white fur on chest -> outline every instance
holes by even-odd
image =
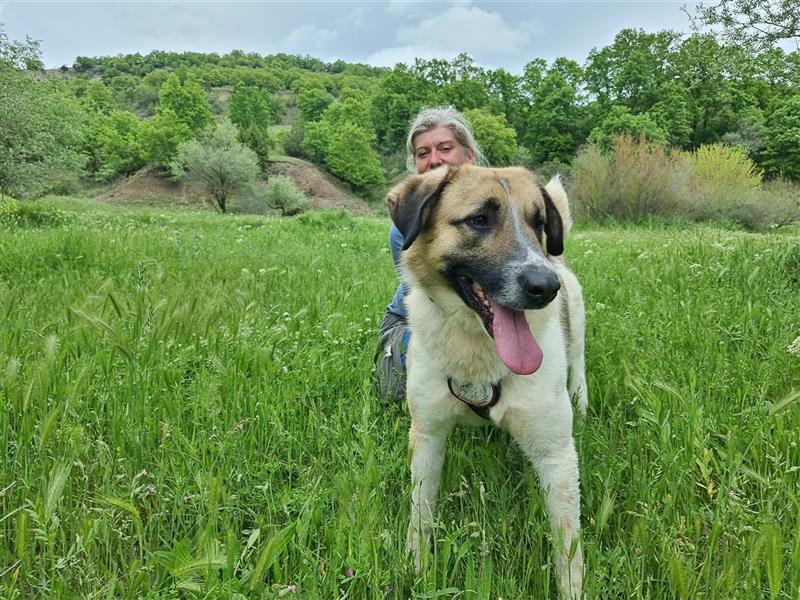
[[[546,414],[556,408],[553,404],[563,404],[566,398],[566,355],[559,311],[560,303],[556,300],[543,310],[525,312],[531,330],[544,355],[542,366],[532,375],[518,375],[511,373],[498,356],[493,340],[489,336],[478,316],[454,294],[444,294],[434,300],[417,287],[405,298],[411,330],[412,358],[409,366],[408,381],[409,401],[413,410],[415,406],[424,405],[428,415],[430,408],[442,421],[450,419],[478,424],[484,422],[467,406],[451,394],[447,385],[448,377],[478,385],[501,384],[501,401],[491,409],[490,418],[495,424],[501,424],[508,409],[519,407],[529,411],[535,408]]]

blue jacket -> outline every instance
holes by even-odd
[[[389,244],[395,269],[400,277],[401,282],[397,289],[391,302],[386,310],[407,320],[407,313],[404,301],[408,291],[407,286],[403,283],[400,268],[400,258],[404,241],[404,236],[393,223],[389,233]]]

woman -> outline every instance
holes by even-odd
[[[451,106],[422,109],[410,124],[407,140],[407,166],[411,172],[424,173],[443,165],[480,164],[485,162],[470,127],[461,113]],[[376,378],[379,393],[384,401],[402,403],[405,398],[406,369],[405,360],[410,335],[404,301],[407,291],[401,280],[392,301],[388,306],[380,331],[380,344],[376,360]],[[403,235],[393,224],[389,234],[389,242],[395,268],[400,276],[400,255],[404,240]]]

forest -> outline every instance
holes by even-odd
[[[406,170],[405,137],[409,121],[422,106],[451,104],[466,114],[490,165],[521,164],[546,175],[559,171],[571,182],[578,205],[588,216],[625,218],[678,212],[703,218],[724,208],[753,213],[766,203],[775,210],[770,218],[778,224],[797,218],[795,183],[800,177],[800,54],[769,45],[758,48],[727,43],[708,34],[622,29],[610,45],[592,50],[582,65],[563,56],[549,63],[533,56],[520,75],[479,66],[467,53],[450,60],[416,60],[412,66],[400,64],[391,69],[285,54],[166,52],[99,57],[78,56],[73,65],[45,71],[38,40],[14,41],[0,33],[0,191],[20,199],[77,192],[89,182],[111,182],[149,166],[174,177],[186,174],[181,165],[190,141],[217,154],[221,148],[241,143],[251,164],[263,165],[276,156],[295,156],[311,162],[341,179],[360,197],[374,201]],[[652,182],[629,198],[617,198],[624,177],[653,172]],[[640,197],[666,196],[644,205]]]

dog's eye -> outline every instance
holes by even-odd
[[[480,230],[487,229],[490,225],[490,221],[487,215],[480,214],[469,217],[466,221],[472,228]]]

